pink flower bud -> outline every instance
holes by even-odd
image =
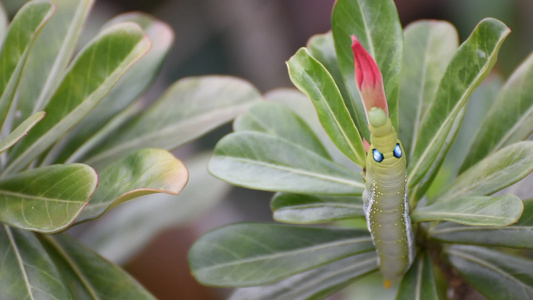
[[[377,107],[383,109],[388,117],[388,108],[383,83],[382,75],[376,63],[370,54],[366,51],[362,45],[357,39],[355,35],[352,35],[352,49],[354,54],[355,78],[360,94],[362,98],[366,113],[368,114],[372,107]]]

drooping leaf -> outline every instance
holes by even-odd
[[[533,296],[533,261],[474,246],[462,246],[456,245],[445,249],[448,259],[456,270],[475,288],[487,298],[493,300],[518,299],[531,299]]]
[[[69,165],[55,165],[37,168],[0,179],[0,201],[2,208],[0,212],[0,221],[13,227],[47,233],[57,232],[64,229],[70,225],[86,205],[96,188],[98,181],[97,173],[88,166],[80,164],[71,164]]]
[[[409,160],[411,150],[416,142],[417,134],[421,127],[420,125],[429,107],[434,101],[438,84],[442,77],[450,60],[458,48],[458,35],[453,25],[444,21],[427,21],[423,20],[412,23],[404,29],[404,37],[403,68],[399,89],[399,137]]]
[[[451,223],[443,223],[430,229],[429,236],[435,239],[445,242],[468,244],[474,244],[492,246],[497,246],[533,249],[533,200],[524,200],[524,211],[517,223],[511,226],[501,227],[488,227],[464,226]]]
[[[0,255],[2,259],[0,263],[0,288],[3,299],[73,299],[67,283],[63,281],[59,271],[50,257],[34,233],[30,232],[11,228],[3,224],[0,228]]]
[[[271,208],[273,212],[273,217],[276,221],[280,222],[296,224],[312,224],[323,223],[346,219],[357,218],[364,216],[362,197],[322,196],[318,196],[298,194],[286,194],[280,193],[275,195],[271,202]]]
[[[230,189],[230,185],[213,177],[207,172],[206,165],[212,153],[203,153],[185,161],[190,178],[186,188],[177,196],[166,194],[152,194],[124,204],[102,216],[98,221],[93,223],[78,237],[81,242],[113,262],[119,264],[124,264],[140,251],[151,241],[155,235],[167,228],[180,226],[197,219],[221,200]]]
[[[62,77],[75,49],[83,25],[93,4],[94,0],[83,0],[79,1],[63,0],[49,0],[55,6],[55,12],[36,39],[25,65],[20,84],[21,87],[32,87],[18,89],[17,112],[13,123],[17,125],[34,113],[43,110]]]
[[[301,48],[298,52],[287,61],[291,81],[312,100],[321,123],[327,133],[335,145],[347,156],[354,162],[360,166],[365,166],[365,154],[361,137],[357,129],[343,100],[339,90],[335,83],[333,78],[324,67],[314,58],[309,53],[305,48]]]
[[[200,283],[218,286],[254,286],[273,282],[355,254],[370,251],[374,249],[370,236],[366,230],[292,226],[272,224],[241,223],[218,228],[202,236],[192,247],[189,253],[189,262],[193,275]]]
[[[469,196],[454,198],[444,201],[438,201],[421,208],[417,208],[411,215],[411,219],[415,222],[440,221],[446,221],[473,226],[506,226],[514,223],[521,217],[524,207],[522,202],[517,196],[511,195],[505,195],[497,197],[475,196]]]
[[[312,56],[325,67],[334,79],[336,84],[340,91],[344,102],[348,110],[358,129],[362,132],[361,128],[366,128],[366,119],[358,120],[356,111],[355,102],[351,100],[351,97],[345,86],[342,74],[340,70],[336,52],[335,51],[335,45],[332,32],[330,30],[328,33],[315,35],[311,37],[307,43],[307,48]],[[358,97],[357,101],[361,101]],[[359,124],[358,121],[362,121]]]
[[[261,300],[269,300],[273,299],[282,300],[315,300],[324,299],[328,296],[341,289],[363,276],[377,270],[377,258],[375,252],[368,252],[349,257],[288,278],[270,285],[237,289],[228,300],[246,300],[250,299]]]
[[[483,118],[484,120],[479,132],[477,132],[472,146],[461,167],[460,172],[466,171],[470,167],[490,153],[500,149],[505,146],[528,137],[533,130],[533,95],[530,90],[533,85],[533,55],[530,55],[511,76],[505,84],[487,115]]]
[[[433,202],[444,202],[452,199],[471,195],[476,196],[489,195],[519,181],[533,171],[533,142],[529,141],[525,141],[516,143],[498,151],[485,158],[455,179],[443,192],[436,196]]]
[[[234,121],[234,131],[254,131],[261,132],[283,138],[294,143],[302,146],[328,159],[331,159],[327,151],[308,125],[295,113],[288,108],[272,102],[258,102],[251,107],[247,113],[240,116]]]
[[[391,119],[394,127],[398,129],[398,98],[403,44],[402,29],[394,1],[390,0],[338,0],[335,4],[332,15],[332,29],[336,51],[345,86],[351,95],[357,109],[358,122],[359,128],[363,133],[363,137],[369,138],[366,127],[364,109],[360,100],[355,82],[354,67],[350,36],[355,35],[376,62],[383,76],[384,85]]]
[[[45,112],[38,112],[25,120],[18,126],[4,139],[0,143],[0,153],[4,152],[18,142],[22,138],[26,135],[28,131],[32,128],[40,121],[45,117]]]
[[[429,256],[425,253],[418,256],[413,264],[403,278],[400,285],[396,299],[399,300],[409,299],[416,300],[439,300],[433,269],[433,265]]]
[[[412,150],[411,159],[408,166],[408,186],[410,190],[424,178],[434,176],[428,172],[441,152],[446,152],[451,143],[444,148],[443,146],[450,135],[454,135],[459,127],[453,125],[474,89],[478,86],[489,73],[497,58],[498,51],[503,41],[510,31],[508,27],[498,20],[488,18],[481,21],[467,40],[461,45],[449,64],[439,84],[434,102],[428,109],[427,113],[423,120],[417,137],[415,146]],[[432,173],[436,173],[439,169],[432,169]]]
[[[47,117],[34,128],[13,150],[10,154],[11,162],[3,172],[12,173],[26,166],[74,126],[95,107],[112,88],[125,71],[136,61],[147,52],[150,46],[150,42],[139,26],[132,23],[121,23],[110,27],[97,36],[75,59],[45,108]]]
[[[120,204],[138,197],[156,193],[165,193],[175,195],[179,194],[186,184],[188,180],[188,173],[186,167],[170,153],[161,149],[142,149],[131,153],[121,159],[110,164],[99,173],[100,177],[100,182],[94,195],[91,199],[88,205],[82,212],[77,220],[79,222],[95,218],[101,215],[106,211]]]
[[[124,75],[113,89],[91,113],[79,124],[73,129],[63,150],[55,162],[74,161],[70,158],[73,151],[78,150],[82,145],[86,147],[86,141],[93,137],[97,134],[101,134],[101,128],[117,115],[125,109],[143,93],[148,88],[155,78],[159,70],[162,63],[174,41],[174,35],[172,29],[166,24],[148,15],[139,12],[120,14],[103,27],[105,28],[121,22],[133,22],[139,25],[148,36],[152,44],[150,51],[131,67]],[[90,149],[83,149],[86,152]]]
[[[350,170],[322,157],[310,150],[281,138],[258,132],[239,132],[228,135],[218,142],[213,157],[208,166],[210,173],[219,178],[236,185],[260,190],[331,195],[360,195],[364,189],[360,174]]]
[[[87,248],[70,238],[64,235],[45,235],[43,241],[49,254],[54,261],[63,279],[68,285],[72,294],[74,299],[100,299],[104,300],[127,299],[155,299],[151,294],[142,287],[138,282],[119,267],[107,261],[91,250]]]
[[[91,165],[96,164],[101,165],[114,160],[133,150],[143,148],[147,145],[168,150],[174,149],[229,121],[246,110],[250,104],[261,99],[259,92],[248,82],[230,76],[204,76],[181,79],[170,87],[167,91],[156,103],[123,126],[115,136],[109,137],[107,141],[88,156],[86,162]]]
[[[0,61],[2,62],[0,70],[0,128],[6,127],[7,116],[12,107],[13,101],[17,87],[20,81],[20,75],[25,64],[33,42],[39,33],[43,26],[49,19],[54,12],[54,8],[49,2],[37,0],[29,2],[20,9],[12,21],[3,44],[0,54]]]

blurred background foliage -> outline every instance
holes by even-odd
[[[255,85],[262,92],[291,86],[284,62],[313,35],[330,30],[330,16],[334,0],[222,0],[97,0],[80,43],[84,44],[94,35],[104,22],[120,13],[132,11],[144,11],[169,24],[175,32],[175,42],[164,64],[160,75],[146,95],[146,101],[154,100],[173,82],[185,76],[212,74],[228,74],[241,77]],[[187,251],[194,240],[207,230],[224,224],[242,221],[272,221],[269,206],[270,194],[234,188],[207,214],[196,216],[186,224],[176,224],[153,237],[148,246],[122,265],[159,299],[186,299],[197,300],[224,299],[229,291],[202,287],[191,278],[186,259]],[[502,47],[495,70],[505,79],[533,49],[533,41],[530,37],[533,32],[533,0],[395,0],[403,27],[416,19],[436,19],[447,20],[456,26],[462,42],[482,18],[489,17],[497,18],[510,26],[512,33]],[[217,140],[230,131],[230,124],[195,142],[179,149],[177,155],[187,163],[187,157],[193,153],[213,148]],[[331,299],[354,299],[350,295],[366,293],[365,283],[349,288],[346,295],[335,295]],[[28,0],[2,0],[3,5],[11,16]],[[201,197],[193,191],[187,197]],[[126,209],[127,203],[115,210]],[[198,187],[196,193],[203,193]]]

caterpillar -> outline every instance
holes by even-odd
[[[366,186],[363,195],[364,210],[368,228],[377,251],[379,267],[385,279],[385,286],[389,287],[391,281],[401,277],[410,266],[413,260],[415,250],[409,212],[407,182],[406,159],[403,148],[396,131],[388,115],[388,108],[384,92],[382,76],[374,60],[363,47],[356,37],[352,35],[356,81],[364,104],[370,135],[370,144],[365,143],[367,152],[366,165],[363,171]]]

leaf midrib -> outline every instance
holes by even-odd
[[[262,256],[243,259],[233,261],[214,265],[197,269],[196,273],[208,272],[214,270],[235,266],[246,263],[251,263],[264,261],[278,258],[282,258],[288,256],[292,256],[303,253],[319,250],[353,244],[363,243],[372,241],[372,237],[365,237],[363,238],[359,238],[342,240],[337,242],[332,242],[324,244],[317,245],[310,247],[300,249],[285,251],[280,251],[273,254],[262,255]],[[362,253],[367,252],[372,250],[359,251],[354,253]]]
[[[471,262],[476,263],[493,271],[511,280],[517,283],[525,289],[523,290],[529,290],[533,292],[533,288],[527,285],[521,281],[504,270],[491,263],[490,263],[486,260],[482,260],[470,255],[465,253],[466,252],[460,252],[448,249],[447,252],[452,255],[454,255],[458,257],[460,257],[466,260],[470,260]]]

